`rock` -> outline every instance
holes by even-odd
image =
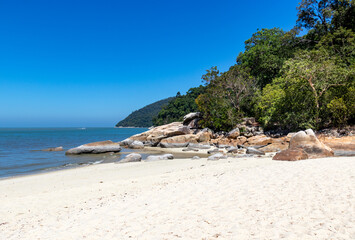
[[[209,154],[219,153],[223,153],[223,151],[218,149],[214,149],[207,152]]]
[[[133,142],[129,144],[129,148],[136,149],[142,149],[144,148],[144,144],[140,141],[135,140],[134,142],[133,140]]]
[[[128,146],[135,141],[129,138],[128,138],[118,143],[122,146]]]
[[[201,117],[201,113],[199,112],[193,112],[195,113],[190,113],[184,116],[183,121],[183,125],[187,125],[193,120],[197,118],[200,118]]]
[[[355,136],[346,136],[344,137],[337,138],[331,137],[322,137],[318,139],[327,146],[334,150],[341,151],[355,151]]]
[[[251,147],[248,147],[246,153],[246,154],[261,155],[265,155],[265,154],[264,152]]]
[[[133,162],[138,162],[142,160],[142,156],[140,154],[134,153],[130,153],[132,154],[127,155],[125,158],[118,162],[122,163]]]
[[[188,123],[188,124],[187,126],[191,129],[198,129],[200,125],[199,126],[199,122],[201,119],[199,118],[195,118],[197,119],[194,119]]]
[[[292,161],[296,161],[301,160],[308,159],[308,156],[306,152],[302,149],[298,148],[293,148],[295,149],[287,149],[280,152],[276,154],[273,158],[273,160],[277,160]]]
[[[334,153],[332,149],[320,142],[314,133],[312,129],[308,129],[305,131],[300,131],[291,137],[290,142],[289,148],[291,149],[300,148],[304,150],[308,155],[308,158],[320,158],[334,156]]]
[[[197,144],[193,143],[189,143],[188,147],[200,149],[209,149],[212,147],[209,145]]]
[[[188,135],[183,135],[171,137],[162,139],[160,143],[197,143],[198,136],[197,136],[193,134],[186,134]]]
[[[200,150],[198,149],[189,147],[187,148],[182,149],[182,151],[186,152],[189,151],[193,151],[197,152]]]
[[[254,136],[247,139],[247,141],[246,145],[250,146],[259,145],[259,146],[262,145],[267,145],[272,143],[273,141],[273,139],[264,135],[256,135],[258,136]]]
[[[271,152],[277,152],[288,149],[288,145],[290,144],[287,143],[273,143],[271,144],[266,146],[258,149],[259,150],[260,150],[266,153]]]
[[[215,154],[211,156],[209,156],[207,160],[213,161],[222,159],[226,159],[227,157],[227,156],[221,153],[216,153],[218,154]]]
[[[166,160],[170,160],[174,159],[174,156],[171,154],[165,154],[163,155],[154,155],[148,156],[146,160],[144,161],[153,161]]]
[[[211,130],[209,129],[203,129],[203,130],[197,133],[196,136],[198,137],[197,141],[200,142],[204,142],[206,143],[211,140],[213,134]]]
[[[91,153],[93,154],[111,152],[119,152],[122,150],[121,149],[120,145],[109,140],[107,141],[105,141],[90,143],[79,146],[75,148],[69,149],[66,153],[67,155],[74,154],[86,154]]]
[[[191,130],[186,126],[182,126],[184,125],[180,122],[174,122],[172,123],[156,127],[147,131],[130,137],[129,139],[134,140],[136,140],[144,142],[151,142],[155,145],[159,143],[162,139],[170,137],[179,135],[190,134]]]
[[[227,134],[227,137],[233,139],[238,139],[236,138],[240,136],[240,132],[239,128],[236,128],[234,129]]]
[[[59,147],[57,147],[49,148],[41,150],[42,151],[63,151],[63,147],[61,146]]]
[[[197,160],[201,158],[199,156],[195,156],[191,158],[193,159],[191,160]]]
[[[230,153],[238,153],[239,152],[239,148],[237,147],[233,147],[229,148],[227,152]]]
[[[185,142],[187,143],[172,143],[160,142],[158,146],[160,146],[162,148],[182,148],[187,147],[189,143]]]

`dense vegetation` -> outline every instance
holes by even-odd
[[[164,99],[151,104],[144,107],[131,113],[130,115],[123,120],[116,124],[116,127],[148,127],[153,126],[152,119],[157,116],[160,110],[169,103],[169,101],[173,100],[174,98],[172,97],[170,98]]]
[[[287,32],[278,28],[257,30],[245,43],[245,51],[239,54],[234,65],[227,72],[220,73],[216,67],[212,67],[202,76],[205,86],[203,93],[196,96],[195,102],[190,95],[188,100],[181,104],[181,95],[162,109],[154,123],[158,125],[181,119],[187,109],[196,110],[196,102],[198,110],[203,113],[202,125],[217,130],[230,130],[244,117],[255,117],[268,129],[282,129],[295,130],[307,128],[318,129],[328,127],[336,127],[355,123],[355,9],[354,0],[302,0],[298,7],[298,19],[294,28]],[[299,36],[302,29],[308,30],[305,35]]]
[[[155,126],[170,123],[176,121],[182,121],[183,116],[189,113],[198,111],[198,107],[195,101],[197,97],[205,92],[205,86],[200,86],[198,87],[189,89],[185,95],[181,95],[179,91],[175,98],[169,102],[166,106],[162,108],[158,115],[153,119],[153,123]]]

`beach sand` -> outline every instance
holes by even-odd
[[[355,239],[355,157],[314,159],[295,162],[273,161],[269,158],[251,158],[227,159],[216,161],[181,159],[164,161],[118,164],[111,163],[0,180],[0,239],[189,239]]]

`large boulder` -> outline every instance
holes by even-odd
[[[293,135],[290,140],[289,148],[291,149],[300,148],[304,150],[308,155],[309,158],[320,158],[334,156],[334,154],[333,150],[318,140],[318,139],[312,129],[308,129],[305,131],[300,131]]]
[[[301,160],[308,159],[308,155],[303,149],[297,148],[293,148],[295,149],[287,149],[280,152],[276,154],[273,158],[273,160],[291,161],[296,161]]]
[[[66,153],[67,155],[74,154],[94,154],[110,152],[120,152],[121,150],[119,143],[115,143],[109,140],[107,141],[95,142],[82,145],[75,148],[69,149]]]
[[[125,158],[118,162],[120,163],[135,162],[140,162],[142,160],[142,156],[140,154],[136,153],[130,153],[132,154],[128,154]]]
[[[194,113],[190,113],[184,116],[183,121],[183,125],[188,125],[192,120],[197,119],[201,117],[201,113],[199,112],[192,112]]]
[[[188,135],[183,135],[175,136],[167,138],[162,139],[160,142],[161,143],[197,143],[198,141],[198,136],[193,134],[186,134]]]
[[[145,142],[150,142],[154,145],[158,144],[162,139],[175,136],[188,134],[192,133],[192,132],[189,127],[185,126],[180,122],[174,122],[172,123],[156,127],[147,131],[130,137],[129,139],[134,140]]]

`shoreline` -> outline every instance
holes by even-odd
[[[259,239],[319,239],[338,238],[351,239],[355,234],[355,224],[352,211],[355,187],[355,157],[346,157],[311,159],[294,162],[274,161],[269,158],[255,158],[231,158],[212,161],[202,158],[197,160],[183,159],[117,164],[112,163],[92,165],[83,167],[0,180],[1,201],[0,218],[0,230],[5,239],[51,239],[55,238],[68,239],[88,238],[93,239],[238,239],[254,238]]]

